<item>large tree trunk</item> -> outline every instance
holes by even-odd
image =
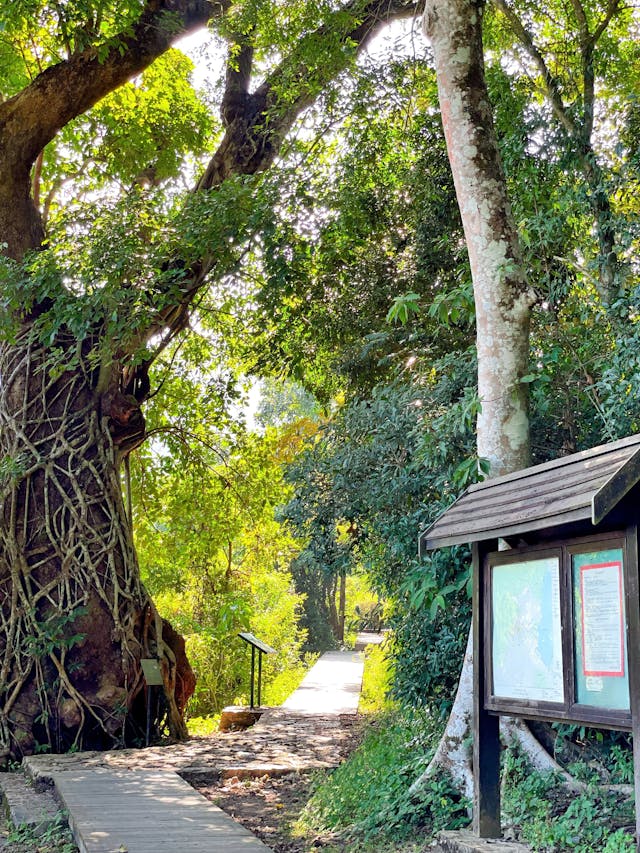
[[[93,354],[102,353],[106,364],[99,371],[89,357],[92,342],[57,341],[45,348],[32,339],[26,313],[43,315],[51,308],[51,294],[24,288],[24,305],[6,307],[25,321],[17,340],[0,340],[0,737],[0,752],[15,757],[38,748],[100,747],[142,738],[145,713],[139,658],[156,656],[162,664],[169,731],[178,738],[187,734],[181,711],[195,683],[179,636],[160,618],[140,582],[130,526],[120,494],[120,460],[145,437],[140,405],[148,391],[147,369],[164,345],[187,326],[191,304],[217,259],[206,256],[189,263],[167,256],[166,269],[180,269],[180,287],[164,275],[151,285],[139,282],[139,293],[149,306],[149,321],[123,335],[123,340],[96,340]],[[64,126],[144,69],[180,36],[225,14],[230,4],[195,0],[145,0],[136,21],[106,43],[70,50],[68,58],[48,66],[18,93],[0,103],[0,251],[18,263],[42,247],[45,237],[42,221],[31,196],[31,170],[44,149]],[[322,51],[296,48],[253,87],[251,45],[232,45],[222,108],[225,135],[196,190],[213,192],[229,177],[254,174],[269,167],[298,114],[316,98],[321,87],[352,61],[354,46],[361,51],[386,20],[414,14],[412,0],[372,0],[363,6],[356,1],[329,11],[323,24],[302,38],[310,46],[325,38],[332,46],[329,62]],[[133,356],[152,341],[144,362]],[[91,14],[86,33],[94,33]]]
[[[470,260],[476,310],[478,365],[478,390],[482,409],[478,418],[478,455],[490,461],[492,477],[524,467],[529,463],[528,386],[520,381],[528,371],[529,347],[529,318],[534,296],[525,279],[517,232],[506,190],[506,182],[493,124],[492,109],[485,84],[481,26],[483,3],[472,0],[427,1],[423,25],[434,52],[440,105],[448,152]]]
[[[529,432],[527,386],[521,380],[528,371],[530,311],[535,298],[525,279],[518,237],[507,194],[506,182],[493,124],[492,111],[485,82],[482,42],[482,15],[484,3],[474,0],[427,0],[423,25],[434,54],[440,105],[448,152],[470,260],[476,310],[479,397],[481,408],[477,423],[477,454],[490,462],[490,477],[525,467],[529,462]],[[469,743],[472,707],[473,657],[470,637],[452,712],[434,760],[416,786],[441,766],[451,774],[466,795],[471,797],[473,781]]]
[[[194,679],[184,658],[176,665],[176,655],[162,640],[162,625],[139,579],[130,526],[124,510],[119,473],[119,453],[112,434],[122,438],[123,407],[112,392],[98,393],[98,371],[89,369],[85,353],[77,352],[71,366],[59,371],[46,350],[33,339],[29,328],[24,329],[15,343],[0,345],[0,503],[3,518],[0,528],[0,751],[4,757],[18,757],[41,746],[57,751],[71,747],[100,748],[140,740],[145,728],[140,657],[157,655],[164,663],[166,684],[179,687],[168,692],[173,734],[182,735],[177,705],[184,705]]]

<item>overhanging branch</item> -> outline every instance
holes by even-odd
[[[112,44],[103,51],[93,47],[72,55],[68,59],[45,70],[18,94],[0,105],[0,147],[3,164],[29,169],[41,151],[68,122],[85,112],[106,95],[146,68],[178,38],[203,26],[211,19],[222,15],[230,4],[230,0],[149,0],[131,32],[110,40]]]

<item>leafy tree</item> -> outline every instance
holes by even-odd
[[[103,746],[128,739],[144,716],[140,657],[152,655],[161,659],[172,734],[185,736],[182,712],[193,681],[177,635],[161,622],[140,579],[130,528],[120,493],[120,462],[145,438],[141,405],[150,392],[149,369],[160,353],[188,326],[190,313],[204,288],[234,268],[256,223],[258,176],[272,164],[297,117],[313,102],[326,83],[348,68],[381,24],[396,16],[414,13],[411,2],[286,7],[261,2],[244,6],[204,2],[51,2],[4,3],[0,15],[5,73],[0,111],[0,237],[5,249],[1,267],[4,309],[0,350],[1,399],[2,529],[0,536],[1,627],[0,632],[0,737],[5,757],[33,751],[36,746]],[[209,23],[226,44],[228,59],[220,106],[222,125],[195,180],[194,191],[181,194],[166,181],[191,146],[201,150],[215,125],[197,107],[194,125],[176,125],[179,102],[188,112],[196,103],[186,87],[173,88],[150,72],[138,91],[128,87],[84,120],[90,109],[143,72],[181,36]],[[151,159],[146,164],[118,155],[128,134]],[[137,105],[154,113],[150,127],[137,124],[128,107]],[[171,157],[165,143],[175,129],[180,138]],[[144,99],[153,87],[165,89],[163,99]],[[55,170],[58,156],[67,163],[59,180]],[[64,129],[73,134],[73,145],[65,146]],[[81,151],[83,135],[95,152]]]
[[[318,596],[315,588],[324,582],[332,595],[331,583],[341,572],[365,573],[376,592],[393,602],[392,619],[395,635],[396,678],[393,692],[405,701],[446,710],[457,679],[468,626],[468,564],[460,553],[420,561],[416,552],[417,535],[428,518],[434,519],[475,473],[478,466],[473,447],[474,395],[469,393],[476,363],[470,353],[453,355],[430,366],[425,376],[414,372],[398,382],[376,387],[370,396],[345,403],[286,472],[296,491],[282,513],[306,547],[291,565],[297,588],[309,594],[305,606],[311,642],[321,647],[331,641],[326,632],[330,620],[324,596]],[[442,657],[437,667],[433,665],[436,657]]]

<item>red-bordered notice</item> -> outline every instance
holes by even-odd
[[[623,677],[625,673],[623,593],[622,562],[616,561],[580,566],[580,577],[582,608],[582,636],[583,670],[584,676],[598,676]]]

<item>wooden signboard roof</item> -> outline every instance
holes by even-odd
[[[421,549],[426,550],[459,544],[510,536],[557,526],[571,522],[590,519],[595,526],[605,518],[622,498],[640,479],[640,434],[473,485],[420,536]]]

